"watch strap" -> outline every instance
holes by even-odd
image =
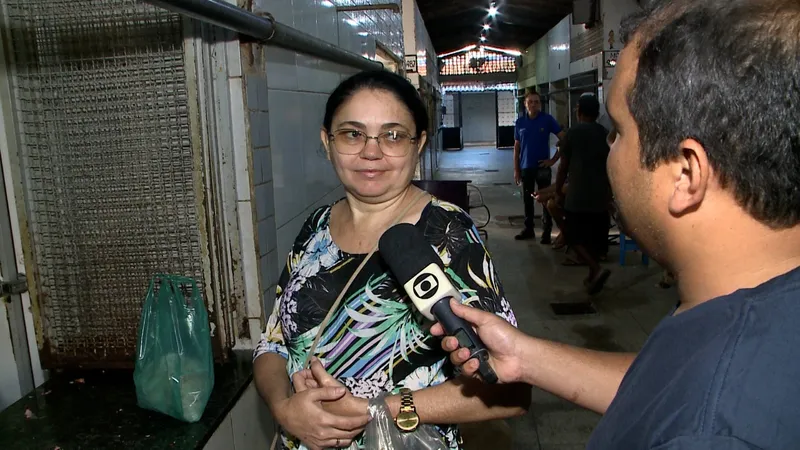
[[[407,388],[400,388],[401,400],[401,410],[406,410],[415,411],[415,406],[413,400],[413,394],[411,390]]]

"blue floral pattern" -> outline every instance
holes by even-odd
[[[323,332],[315,354],[333,376],[339,380],[357,397],[372,398],[385,393],[397,393],[401,387],[418,390],[444,383],[454,377],[454,370],[437,339],[427,332],[429,324],[411,305],[405,293],[376,254],[366,265]],[[330,233],[329,222],[331,206],[316,210],[305,223],[293,246],[278,286],[274,308],[254,355],[275,353],[287,358],[287,371],[290,376],[301,369],[320,324],[340,291],[364,256],[344,253],[335,244]],[[464,211],[451,204],[433,199],[423,212],[417,224],[440,257],[448,275],[462,294],[462,303],[493,312],[516,326],[516,319],[505,297],[491,259],[470,218]],[[460,437],[456,425],[436,425],[450,449],[460,449]],[[282,449],[306,449],[295,437],[282,433]]]

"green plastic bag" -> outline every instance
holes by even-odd
[[[214,372],[208,316],[195,281],[189,278],[170,275],[157,275],[151,280],[144,304],[139,329],[134,378],[138,405],[143,408],[160,412],[183,421],[193,423],[201,418],[213,388]]]

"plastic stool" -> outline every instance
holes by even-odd
[[[638,251],[642,252],[642,263],[646,268],[649,264],[649,257],[645,254],[641,250],[636,243],[621,232],[620,231],[619,238],[620,251],[619,254],[619,264],[624,267],[625,263],[626,253],[630,251]]]

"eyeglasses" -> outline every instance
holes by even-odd
[[[382,133],[377,136],[369,136],[365,133],[361,131],[353,129],[340,129],[328,135],[335,143],[335,148],[338,153],[346,155],[353,155],[361,153],[370,139],[375,139],[379,147],[384,155],[392,157],[403,157],[407,155],[411,148],[411,144],[418,140],[407,132],[393,130]]]

